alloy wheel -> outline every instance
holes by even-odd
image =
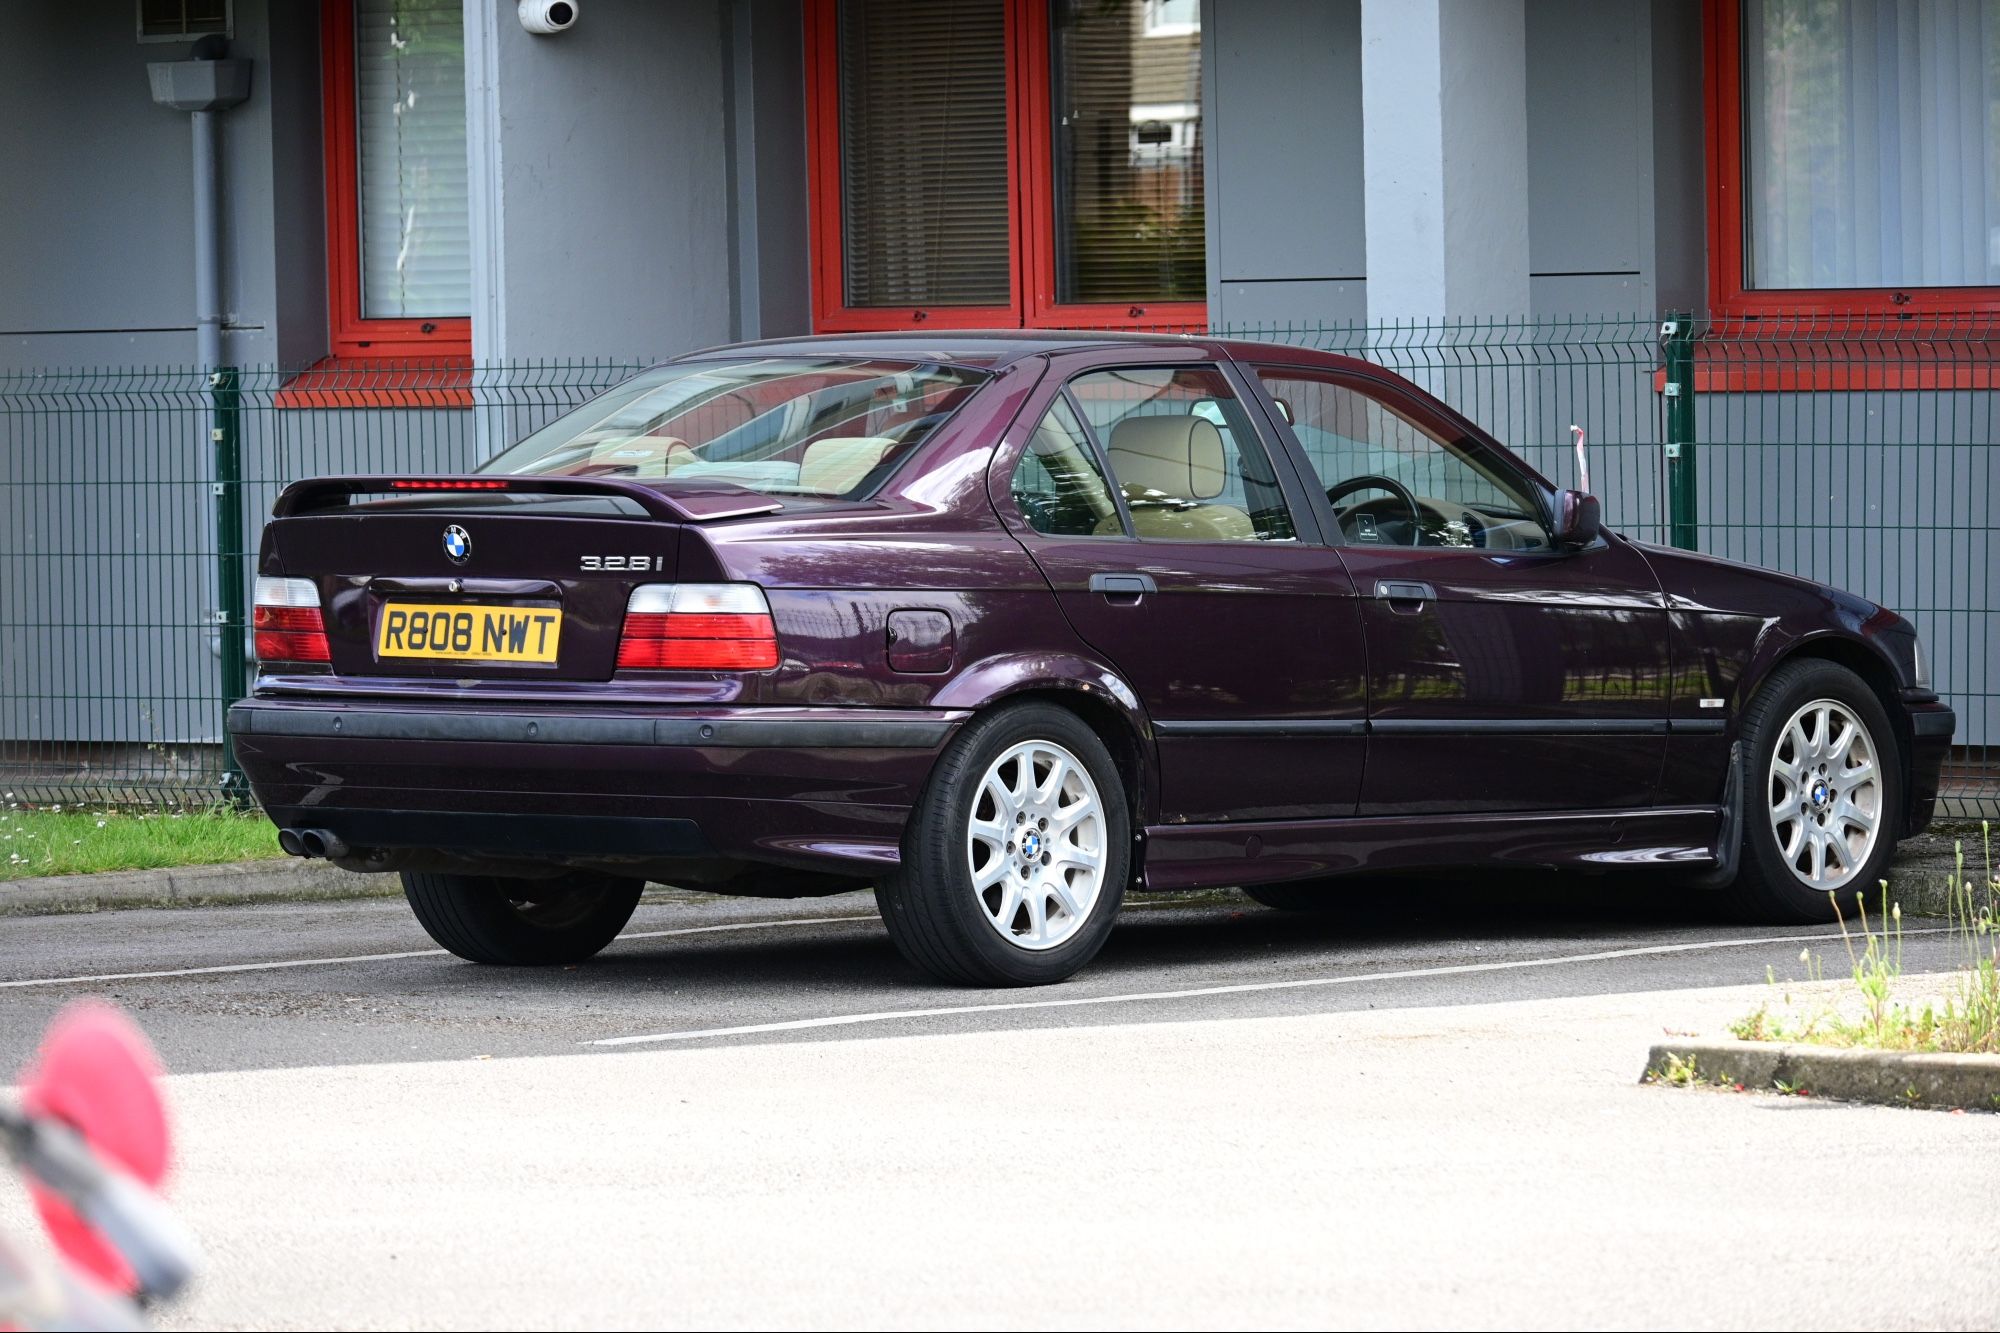
[[[967,829],[966,852],[972,887],[987,923],[1013,946],[1037,951],[1055,948],[1074,936],[1090,916],[1100,898],[1104,879],[1106,821],[1100,794],[1087,768],[1067,749],[1046,740],[1028,740],[1006,750],[989,767],[976,789]]]
[[[1836,699],[1820,698],[1799,707],[1781,731],[1771,760],[1767,794],[1769,816],[1781,858],[1803,886],[1816,890],[1839,889],[1858,874],[1874,850],[1881,831],[1884,789],[1874,739],[1854,711]]]

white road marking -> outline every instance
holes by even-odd
[[[1838,932],[1818,935],[1793,935],[1677,943],[1529,959],[1451,965],[1329,977],[1243,983],[1183,989],[868,1012],[667,1033],[599,1038],[581,1044],[609,1047],[764,1034],[972,1014],[1109,1005],[1327,987],[1435,976],[1492,972],[1729,948],[1842,940]],[[1904,929],[1903,936],[1951,933],[1952,927]]]
[[[0,988],[24,988],[183,977],[446,956],[449,952],[441,948],[360,955],[269,961],[162,970],[0,981]],[[836,916],[769,920],[625,933],[617,939],[623,941],[796,926],[880,920],[874,913]]]

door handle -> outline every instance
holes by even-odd
[[[1090,576],[1088,587],[1091,592],[1101,594],[1115,604],[1136,604],[1145,594],[1157,592],[1157,587],[1151,576],[1140,573],[1120,573],[1100,572]]]
[[[1422,611],[1426,604],[1437,599],[1434,590],[1428,583],[1414,581],[1380,580],[1375,585],[1375,598],[1389,602],[1392,612],[1403,614],[1414,614]]]

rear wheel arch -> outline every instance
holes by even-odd
[[[960,673],[930,701],[933,707],[969,709],[977,716],[1020,702],[1044,702],[1066,709],[1086,723],[1110,751],[1126,790],[1129,811],[1135,828],[1143,827],[1157,791],[1157,765],[1149,722],[1129,685],[1108,667],[1078,656],[1056,660],[1003,658],[977,664]]]
[[[1098,693],[1075,687],[1053,688],[1028,688],[993,700],[988,709],[1010,706],[1021,703],[1045,703],[1067,710],[1089,726],[1110,753],[1125,788],[1128,811],[1135,829],[1143,826],[1147,800],[1154,789],[1151,753],[1130,714]]]

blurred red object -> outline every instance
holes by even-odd
[[[83,1000],[64,1009],[51,1025],[34,1061],[23,1071],[21,1101],[28,1113],[58,1118],[79,1134],[96,1152],[150,1188],[157,1189],[168,1172],[170,1135],[164,1106],[156,1085],[162,1069],[150,1044],[135,1024],[113,1005]],[[97,1280],[127,1294],[136,1290],[136,1279],[124,1259],[58,1197],[31,1180],[29,1191],[55,1246],[68,1261]]]

